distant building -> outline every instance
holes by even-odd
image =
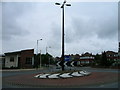
[[[1,54],[3,55],[0,55],[0,69],[4,67],[5,67],[5,55]]]
[[[13,67],[22,68],[32,68],[34,64],[34,49],[27,49],[29,50],[24,50],[13,52],[9,52],[5,53],[5,67],[9,68]]]
[[[78,54],[74,54],[76,55],[71,54],[70,57],[71,55],[71,60],[74,61],[79,61],[80,59],[80,55]]]
[[[117,61],[118,57],[118,53],[116,52],[110,51],[106,51],[107,60],[111,61],[109,60]]]
[[[119,41],[119,45],[118,54],[118,59],[117,64],[120,68],[119,64],[120,66],[120,43]]]
[[[118,59],[120,59],[120,43],[119,41],[118,53]]]
[[[83,54],[80,56],[80,63],[83,65],[85,65],[93,63],[94,57],[92,54],[93,53],[89,53],[87,52]]]
[[[119,52],[107,51],[106,52],[107,60],[113,62],[113,63],[114,66],[119,65],[120,65],[120,58],[119,54],[120,54]]]

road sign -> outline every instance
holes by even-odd
[[[69,67],[69,66],[73,67],[74,66],[78,66],[78,62],[80,61],[65,61],[64,64],[65,67]],[[56,66],[61,67],[62,66],[62,62],[60,61],[58,62],[57,62]]]
[[[65,60],[64,58],[64,61],[70,61],[70,56],[64,56]]]

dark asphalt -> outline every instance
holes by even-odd
[[[40,73],[46,73],[56,71],[62,70],[60,69],[56,69],[55,65],[54,67],[53,65],[50,70],[50,68],[46,68],[42,70],[36,70],[22,71],[4,71],[2,72],[2,76],[3,78],[16,76],[19,75],[35,74]],[[116,69],[105,69],[97,68],[83,67],[76,67],[78,68],[74,67],[70,69],[77,70],[84,70],[90,72],[107,72],[116,73],[120,73],[120,71]],[[119,84],[118,82],[111,82],[109,83],[104,84],[89,86],[85,86],[85,88],[114,88],[118,88]],[[8,84],[10,85],[6,84],[3,80],[3,84],[2,87],[5,88],[28,88],[31,86],[23,86],[25,87],[18,85],[12,85]],[[79,88],[84,88],[84,87],[79,86],[81,87]],[[69,69],[68,67],[67,69]]]

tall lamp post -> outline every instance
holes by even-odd
[[[57,5],[61,5],[62,11],[62,71],[64,71],[64,6],[66,5],[67,6],[71,6],[71,4],[66,4],[66,0],[62,3],[64,4],[56,3],[54,4]]]
[[[37,61],[38,59],[38,41],[39,41],[43,39],[38,39],[40,40],[37,40]],[[41,67],[41,49],[40,51],[40,69]]]

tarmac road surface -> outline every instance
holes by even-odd
[[[60,86],[65,87],[63,86],[66,84],[68,87],[70,86],[74,88],[74,87],[83,88],[118,88],[118,85],[120,81],[118,81],[118,77],[120,74],[118,70],[116,69],[105,69],[97,68],[83,67],[73,68],[71,69],[78,70],[84,70],[89,72],[93,72],[92,73],[90,76],[77,78],[64,79],[54,80],[50,80],[38,79],[34,78],[35,75],[39,73],[43,73],[43,72],[45,73],[53,71],[57,71],[60,69],[56,69],[56,68],[54,65],[53,67],[48,69],[48,68],[43,69],[39,70],[32,70],[16,71],[3,71],[2,78],[3,76],[3,82],[2,87],[5,88],[32,88],[30,87],[34,88],[49,87],[62,87]],[[59,85],[54,85],[56,83]],[[62,82],[66,82],[65,83],[64,85],[64,83]],[[72,84],[69,85],[69,84],[70,83]],[[67,85],[66,83],[68,83]],[[47,84],[44,84],[45,83]],[[81,84],[78,84],[79,83]]]

